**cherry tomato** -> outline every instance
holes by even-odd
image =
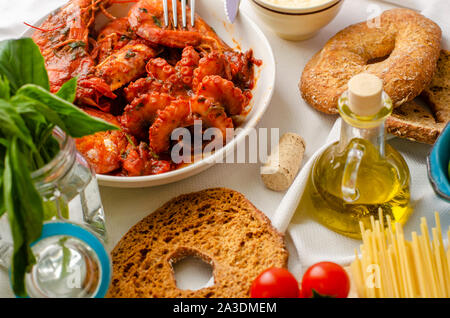
[[[299,298],[299,285],[297,281],[293,275],[287,270],[282,268],[281,268],[269,268],[260,274],[254,281],[251,287],[251,298]]]
[[[321,262],[310,267],[304,274],[301,286],[302,290],[302,295],[304,298],[319,297],[323,297],[346,298],[348,295],[350,287],[350,281],[347,273],[340,265],[330,262]]]

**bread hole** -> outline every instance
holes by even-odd
[[[390,54],[382,57],[378,57],[372,58],[367,61],[367,65],[372,64],[380,63],[389,58]]]
[[[204,255],[200,257],[198,251],[182,249],[175,252],[172,256],[172,258],[169,262],[171,265],[173,270],[175,282],[178,289],[183,290],[190,290],[194,291],[212,286],[215,284],[214,279],[212,262],[208,256]]]

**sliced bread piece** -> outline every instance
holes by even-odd
[[[141,297],[222,297],[226,298],[249,297],[252,282],[261,272],[270,267],[287,267],[288,254],[282,234],[272,227],[270,220],[240,193],[229,189],[217,188],[179,196],[171,200],[142,220],[129,230],[112,251],[113,269],[112,283],[107,296],[132,298]],[[177,289],[172,264],[189,255],[198,257],[213,266],[214,285],[194,291]]]
[[[394,109],[392,115],[387,119],[386,123],[387,131],[396,136],[409,139],[415,141],[431,144],[433,144],[445,126],[445,124],[436,122],[432,112],[428,109],[415,101],[410,101]]]
[[[429,86],[423,91],[422,96],[428,101],[438,123],[446,123],[450,121],[450,51],[442,50],[437,65],[437,70]]]

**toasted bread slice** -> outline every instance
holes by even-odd
[[[414,101],[410,101],[394,109],[393,114],[386,120],[387,131],[396,136],[424,143],[433,144],[445,126],[445,124],[436,122],[432,112],[425,107]]]
[[[282,234],[272,227],[270,220],[240,193],[229,189],[217,188],[183,195],[173,199],[142,220],[129,230],[112,251],[113,267],[112,283],[107,296],[132,298],[139,297],[222,297],[226,298],[249,297],[252,281],[264,270],[271,267],[287,267],[288,254]],[[172,264],[189,255],[195,256],[212,265],[215,285],[194,291],[177,289]]]
[[[450,51],[441,50],[436,72],[429,86],[422,92],[422,96],[425,100],[429,109],[414,101],[409,102],[399,107],[394,109],[392,116],[387,121],[387,130],[394,135],[416,141],[433,144],[446,125],[450,120]]]
[[[450,121],[450,51],[442,50],[437,64],[437,69],[436,73],[431,82],[429,86],[423,91],[422,96],[427,100],[435,115],[437,122],[442,123],[446,123]]]

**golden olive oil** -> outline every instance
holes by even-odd
[[[377,149],[369,142],[363,139],[353,139],[341,153],[337,142],[328,148],[316,161],[308,181],[305,193],[300,204],[305,205],[310,214],[320,223],[341,234],[355,238],[361,238],[359,221],[365,223],[366,229],[370,227],[370,215],[378,219],[379,207],[383,210],[383,215],[389,215],[392,221],[404,223],[408,217],[411,211],[409,204],[410,199],[409,182],[409,170],[401,155],[390,146],[386,144],[385,157],[381,157]],[[342,185],[345,181],[344,170],[349,153],[356,145],[364,150],[356,178],[356,195],[349,199],[343,194]]]
[[[373,75],[365,73],[354,76],[348,83],[348,90],[342,94],[338,101],[338,110],[342,119],[340,140],[327,148],[317,159],[314,164],[303,196],[300,205],[308,210],[311,215],[319,222],[338,233],[355,238],[361,238],[360,221],[364,222],[365,228],[370,228],[370,217],[374,216],[378,220],[380,208],[385,216],[389,216],[392,222],[405,223],[411,213],[410,204],[410,175],[408,166],[401,155],[393,148],[385,142],[385,134],[384,125],[385,121],[392,111],[393,106],[390,98],[382,89],[383,83],[380,79]]]

